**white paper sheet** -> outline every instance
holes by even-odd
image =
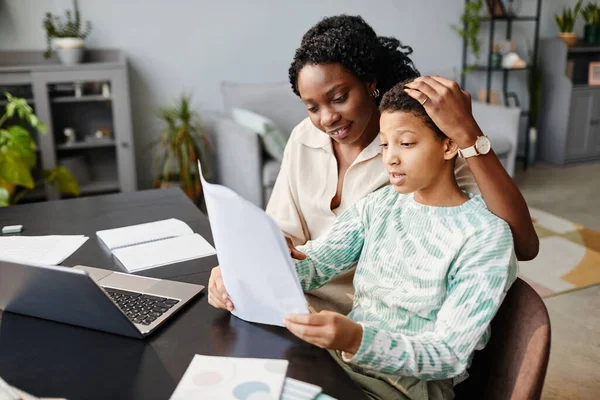
[[[59,264],[72,254],[88,240],[88,237],[81,235],[50,235],[48,236],[18,236],[0,237],[0,259],[4,259],[24,263],[48,265],[54,266]]]
[[[283,235],[277,225],[264,211],[224,186],[211,184],[204,180],[199,162],[200,171],[207,209],[225,287],[234,305],[233,314],[245,321],[282,326],[285,315],[292,313],[309,313],[307,305],[299,280]]]
[[[216,253],[214,248],[199,234],[192,234],[168,239],[151,242],[134,246],[121,248],[112,251],[113,253],[129,272],[133,272],[175,263],[204,257],[212,255]]]
[[[249,358],[217,357],[211,356],[195,355],[170,399],[171,400],[238,400],[242,399],[269,400],[279,400],[288,366],[288,360],[253,359]]]

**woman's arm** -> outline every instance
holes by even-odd
[[[527,205],[521,193],[512,179],[505,170],[495,154],[492,151],[486,155],[468,158],[467,162],[488,208],[493,213],[507,222],[511,229],[517,257],[521,261],[531,260],[537,256],[539,249],[539,240],[533,226]],[[471,98],[469,93],[461,90],[457,83],[441,77],[430,77],[424,76],[407,85],[409,95],[424,104],[426,111],[439,128],[462,149],[472,146],[475,142],[477,137],[483,134],[472,114],[471,107]]]

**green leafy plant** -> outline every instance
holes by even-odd
[[[160,108],[156,111],[156,115],[165,125],[158,140],[154,143],[155,147],[155,153],[153,165],[154,173],[153,187],[157,188],[173,186],[180,186],[193,201],[199,201],[202,193],[202,188],[198,168],[197,161],[200,160],[205,178],[209,178],[210,174],[207,162],[207,155],[210,149],[210,144],[202,128],[202,123],[197,112],[192,110],[190,105],[191,97],[183,94],[175,105]]]
[[[586,25],[596,25],[600,24],[600,9],[596,3],[589,2],[581,11],[581,14],[584,20]]]
[[[579,0],[576,4],[573,9],[566,7],[563,10],[562,14],[554,14],[555,21],[561,33],[569,33],[573,32],[574,26],[577,19],[581,10],[582,2],[584,0]]]
[[[66,20],[63,24],[60,17],[56,16],[49,12],[45,14],[43,25],[46,31],[47,48],[44,54],[44,58],[50,58],[52,55],[52,38],[76,38],[85,39],[89,34],[91,30],[91,22],[86,20],[85,27],[82,24],[77,0],[74,0],[74,10],[73,14],[70,9],[66,11]]]
[[[17,124],[6,126],[9,119],[18,116],[20,122],[28,124],[42,133],[46,132],[47,128],[37,117],[25,99],[14,97],[6,93],[7,103],[4,114],[0,118],[0,206],[5,206],[17,203],[27,192],[44,183],[48,183],[54,186],[62,193],[74,195],[79,195],[79,185],[68,170],[63,167],[57,167],[51,170],[44,170],[42,179],[34,183],[31,171],[36,165],[37,160],[36,153],[36,145],[29,132],[24,126]]]
[[[480,28],[480,15],[483,4],[483,0],[475,0],[467,3],[466,2],[464,11],[460,18],[463,27],[453,26],[453,27],[461,37],[467,40],[467,44],[476,59],[475,63],[466,67],[463,73],[469,72],[475,69],[478,65],[480,58],[480,45],[478,36]]]

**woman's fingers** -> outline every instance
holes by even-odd
[[[219,308],[223,308],[232,311],[233,309],[233,305],[225,288],[222,278],[221,272],[219,267],[215,267],[211,272],[211,275],[209,279],[209,289],[208,287],[209,295],[209,303],[214,306]],[[214,304],[210,303],[211,297],[212,297]]]
[[[421,104],[425,106],[427,101],[430,99],[425,95],[425,94],[418,90],[410,89],[405,89],[405,92],[410,96],[421,103]]]
[[[439,93],[425,81],[421,77],[405,85],[405,87],[414,90],[418,91],[424,95],[420,102],[423,104],[425,100],[422,100],[425,98],[436,101],[439,97]]]

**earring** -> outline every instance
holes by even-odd
[[[375,98],[379,97],[380,93],[379,89],[375,89],[372,93],[371,95],[374,99]]]

